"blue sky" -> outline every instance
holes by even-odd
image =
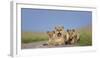
[[[56,10],[42,9],[36,9],[26,8],[22,8],[21,11],[21,23],[22,21],[21,26],[22,31],[26,31],[37,32],[42,32],[49,31],[53,30],[54,27],[58,25],[60,25],[64,26],[65,29],[74,28],[79,28],[84,26],[88,26],[88,25],[92,24],[92,12],[90,11],[79,11],[65,10]]]

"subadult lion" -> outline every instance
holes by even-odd
[[[47,32],[49,38],[48,43],[48,45],[56,45],[54,46],[59,45],[64,45],[65,43],[65,34],[64,27],[62,26],[56,26],[53,31],[49,32]]]
[[[77,43],[80,39],[79,33],[74,30],[76,29],[67,29],[67,33],[69,34],[68,42],[69,44],[73,44]]]
[[[47,44],[50,45],[55,45],[55,32],[53,31],[50,32],[49,30],[47,33],[49,39],[48,40]]]
[[[56,26],[54,30],[55,32],[55,45],[64,45],[65,43],[65,34],[64,27],[62,26]]]

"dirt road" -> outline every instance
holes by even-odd
[[[46,43],[46,41],[39,41],[41,42],[36,42],[32,43],[22,44],[21,47],[23,49],[27,49],[40,48],[49,48],[62,47],[70,47],[79,46],[77,45],[66,45],[54,46],[42,45]]]

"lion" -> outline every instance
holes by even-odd
[[[65,34],[64,27],[62,26],[57,26],[57,28],[56,26],[54,30],[55,32],[55,45],[64,45],[65,43],[65,39],[64,38]]]
[[[77,43],[79,41],[80,37],[78,32],[74,29],[71,30],[72,29],[68,30],[70,29],[67,29],[67,33],[69,34],[68,43],[73,44]]]
[[[50,31],[52,32],[47,31],[48,37],[49,38],[47,44],[50,45],[55,45],[55,32],[54,31]]]
[[[65,37],[64,35],[65,43],[66,44],[68,44],[69,40],[69,33],[67,32],[65,32]]]

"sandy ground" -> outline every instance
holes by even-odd
[[[64,45],[54,46],[42,45],[46,43],[46,41],[39,41],[41,42],[36,42],[32,43],[22,44],[21,47],[23,49],[27,49],[40,48],[50,48],[63,47],[70,47],[79,46],[77,45]]]

